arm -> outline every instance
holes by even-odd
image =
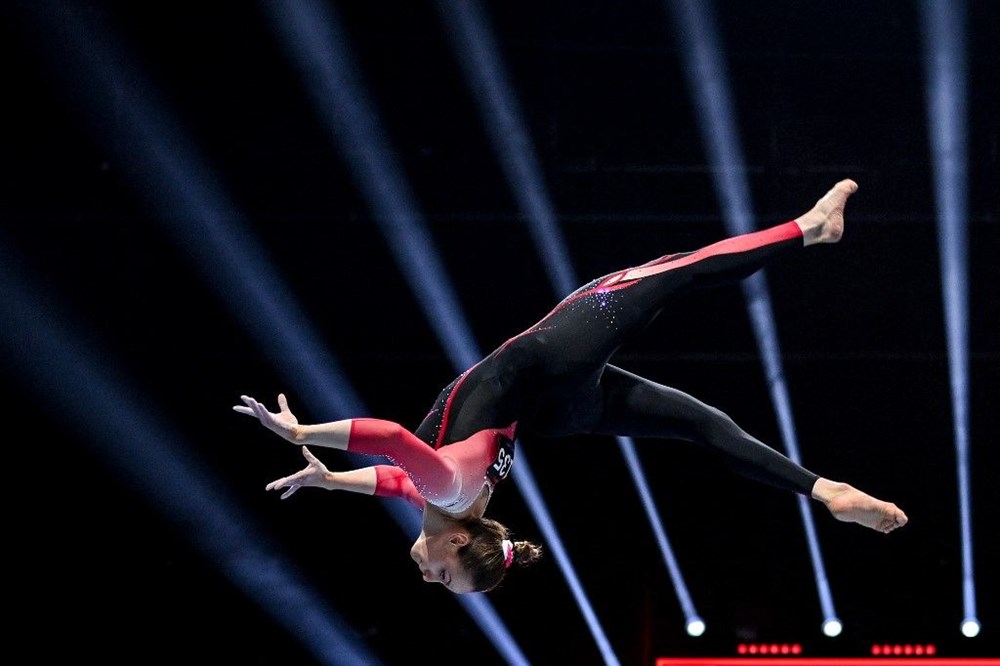
[[[307,466],[294,474],[278,479],[267,484],[266,490],[275,490],[286,489],[280,499],[288,498],[301,487],[315,487],[330,490],[344,490],[371,495],[375,495],[377,483],[377,475],[374,466],[341,472],[332,472],[303,445],[302,452],[307,462]]]
[[[446,457],[403,427],[393,422],[377,419],[361,418],[351,420],[347,450],[356,453],[387,456],[397,467],[381,466],[380,486],[387,488],[401,481],[394,475],[389,475],[389,469],[404,473],[408,477],[406,485],[422,498],[438,503],[446,503],[456,498],[461,490],[461,482],[456,463],[452,458]],[[407,490],[396,496],[406,496]]]
[[[427,502],[421,495],[405,471],[398,467],[387,465],[378,465],[373,468],[375,472],[375,484],[374,495],[381,497],[401,497],[418,509],[423,510]]]
[[[259,402],[250,396],[240,396],[245,406],[238,405],[233,407],[234,411],[257,418],[265,427],[293,444],[318,446],[343,450],[347,449],[351,428],[351,419],[313,425],[298,424],[298,418],[290,411],[285,394],[278,394],[279,413],[272,413]]]
[[[305,468],[289,476],[273,481],[266,486],[267,490],[285,490],[280,499],[285,499],[293,494],[301,487],[315,487],[331,490],[342,490],[380,497],[401,497],[420,510],[424,509],[425,501],[420,495],[404,471],[397,467],[380,465],[339,472],[332,472],[303,445],[302,452],[308,463]]]
[[[279,412],[273,414],[257,400],[247,395],[240,396],[246,406],[233,406],[234,411],[257,418],[263,425],[289,442],[302,446],[316,446],[376,455],[394,456],[403,451],[403,456],[425,460],[424,465],[433,464],[426,454],[430,451],[432,459],[438,458],[435,452],[424,442],[398,424],[389,421],[368,418],[346,419],[312,425],[300,424],[289,408],[285,394],[278,394]]]
[[[288,441],[301,446],[314,445],[370,455],[388,456],[409,478],[410,488],[386,495],[404,496],[412,504],[417,504],[416,495],[430,499],[436,502],[447,502],[456,498],[461,489],[457,466],[451,458],[445,457],[400,425],[390,421],[368,418],[348,419],[313,425],[300,424],[289,408],[284,394],[278,394],[280,412],[270,413],[261,403],[249,396],[240,396],[246,406],[233,406],[235,411],[257,418],[263,425]],[[309,486],[327,487],[335,481],[328,478],[319,478],[308,467],[299,473],[272,483],[288,482],[273,488],[290,486],[298,474],[310,480]],[[387,488],[393,484],[387,472],[385,478]],[[361,481],[356,477],[352,482]]]

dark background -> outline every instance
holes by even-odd
[[[445,588],[423,584],[407,553],[410,540],[371,498],[304,490],[283,503],[263,486],[303,465],[299,452],[229,408],[246,392],[272,405],[283,390],[303,423],[370,415],[415,427],[454,372],[343,157],[261,5],[239,2],[5,3],[0,33],[5,112],[0,239],[4,276],[3,358],[9,575],[13,638],[39,657],[121,663],[311,664],[319,658],[220,569],[192,536],[202,498],[146,451],[161,450],[161,433],[288,556],[303,577],[383,663],[502,663],[491,643]],[[813,502],[819,540],[843,634],[827,639],[795,498],[734,476],[696,449],[676,442],[637,441],[643,467],[695,605],[709,627],[702,638],[687,637],[679,604],[618,446],[598,436],[519,442],[596,614],[622,664],[650,664],[657,655],[733,655],[740,641],[799,643],[810,656],[863,656],[873,643],[932,643],[946,656],[1000,656],[1000,463],[996,398],[1000,382],[1000,85],[1000,12],[995,2],[971,2],[967,11],[970,463],[980,637],[962,638],[962,574],[953,434],[919,5],[905,2],[717,2],[715,12],[757,226],[795,218],[841,177],[858,181],[843,242],[797,255],[766,270],[800,447],[806,467],[900,504],[912,522],[889,537],[835,521]],[[507,2],[483,6],[575,271],[583,279],[719,239],[726,233],[668,5],[655,2]],[[377,118],[481,351],[490,349],[539,319],[557,300],[433,3],[332,2]],[[741,291],[735,286],[683,298],[619,356],[616,363],[721,407],[750,432],[781,450],[780,433]],[[239,284],[217,287],[232,256],[213,259],[214,241],[183,222],[223,218],[275,271],[254,273],[259,288],[285,288],[370,413],[320,413],[267,344],[232,313]],[[602,658],[552,555],[487,596],[531,663],[592,664]],[[545,541],[512,481],[495,494],[489,511],[523,538]],[[177,205],[199,187],[212,187],[232,208],[195,210]],[[163,176],[172,151],[187,156],[186,186]],[[143,136],[129,123],[147,107],[160,109]],[[174,513],[162,487],[189,499],[188,513]],[[75,341],[66,365],[48,344]],[[161,430],[134,426],[134,406]],[[346,464],[333,451],[320,452],[333,469]]]

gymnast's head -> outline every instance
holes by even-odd
[[[440,583],[455,593],[485,592],[496,588],[511,569],[529,566],[541,558],[542,546],[526,541],[511,541],[507,527],[490,518],[472,517],[458,519],[442,516],[440,520],[424,522],[424,528],[412,546],[410,553],[426,582]]]

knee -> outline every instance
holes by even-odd
[[[708,437],[713,438],[729,435],[740,430],[734,420],[726,413],[720,409],[711,406],[707,406],[704,410],[700,411],[695,423],[698,430]]]

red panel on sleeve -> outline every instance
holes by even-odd
[[[419,509],[423,510],[426,502],[416,489],[406,472],[398,467],[387,465],[375,465],[376,481],[375,496],[403,498]]]
[[[397,423],[380,419],[361,418],[352,420],[347,451],[364,454],[385,456],[407,474],[421,496],[435,504],[444,504],[454,501],[461,488],[454,460],[444,456]]]

